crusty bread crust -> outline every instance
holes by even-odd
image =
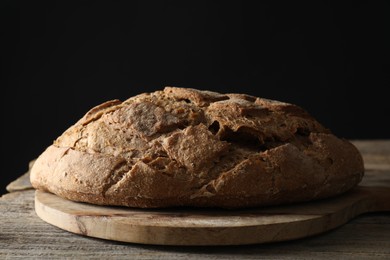
[[[165,87],[163,90],[134,96],[123,102],[117,100],[109,101],[93,108],[87,114],[55,140],[37,159],[31,170],[31,182],[34,188],[51,192],[67,199],[95,204],[148,208],[182,206],[240,208],[309,201],[341,194],[356,186],[362,179],[364,172],[363,160],[358,150],[348,141],[337,137],[319,123],[303,109],[295,105],[243,94],[224,94],[187,88]]]

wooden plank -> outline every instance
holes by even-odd
[[[37,216],[34,210],[34,191],[29,189],[24,191],[17,191],[3,195],[0,199],[0,259],[16,258],[37,259],[57,259],[61,258],[82,259],[112,258],[117,259],[252,259],[326,259],[330,258],[339,259],[390,259],[390,215],[386,213],[370,213],[360,216],[339,228],[317,236],[292,241],[267,244],[240,246],[224,246],[212,247],[198,246],[194,247],[174,246],[162,246],[131,244],[87,237],[68,232],[46,223]],[[377,179],[384,174],[390,174],[388,157],[389,153],[390,141],[363,141],[357,140],[357,147],[362,149],[362,153],[365,161],[373,166],[369,168],[363,181],[370,185],[378,186],[382,181],[373,182],[372,179]],[[368,180],[370,176],[372,180]]]
[[[281,259],[315,259],[320,258],[353,259],[390,259],[390,216],[386,213],[367,214],[353,220],[347,224],[330,232],[318,236],[286,242],[245,246],[211,247],[156,246],[124,243],[81,236],[63,230],[48,224],[36,216],[34,209],[34,191],[29,190],[6,194],[0,200],[0,212],[2,212],[0,230],[0,259],[16,257],[24,257],[28,259],[41,259],[47,256],[51,259],[66,258],[78,259],[89,258],[100,258],[107,259],[112,257],[116,259],[208,259],[246,259],[250,258]]]
[[[100,206],[79,203],[63,199],[53,194],[40,191],[35,192],[35,211],[40,218],[51,224],[71,232],[88,236],[126,242],[133,242],[147,244],[170,245],[240,245],[283,241],[306,237],[321,233],[342,225],[358,215],[369,212],[382,211],[390,211],[390,187],[366,187],[360,186],[352,191],[337,197],[311,202],[283,206],[238,210],[204,209],[160,209],[150,210]]]

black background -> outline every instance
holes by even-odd
[[[116,98],[123,100],[136,94],[162,89],[165,85],[206,89],[223,92],[240,92],[297,104],[306,109],[337,136],[350,139],[369,139],[390,138],[389,117],[389,97],[386,93],[389,84],[389,14],[389,4],[384,1],[348,2],[309,1],[303,3],[295,1],[254,3],[247,1],[78,1],[72,3],[68,1],[1,1],[2,30],[1,67],[1,126],[1,177],[0,194],[5,193],[5,185],[26,171],[28,162],[39,155],[58,136],[92,107],[102,102]]]

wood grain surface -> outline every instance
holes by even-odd
[[[390,187],[369,187],[359,186],[359,187],[343,195],[328,199],[291,205],[239,210],[201,209],[184,208],[151,210],[98,206],[74,202],[67,200],[46,192],[36,191],[35,196],[35,211],[40,218],[49,223],[68,231],[82,235],[126,242],[163,245],[237,245],[283,241],[306,237],[325,232],[346,223],[351,219],[363,213],[379,211],[390,211]]]
[[[344,225],[324,233],[306,238],[289,241],[272,243],[235,246],[164,246],[127,243],[89,237],[68,232],[49,224],[42,220],[36,215],[34,207],[34,190],[28,189],[23,185],[23,189],[14,191],[4,195],[0,199],[0,259],[24,258],[29,259],[126,259],[330,259],[390,259],[390,216],[388,212],[366,213],[355,218]],[[390,140],[357,140],[353,142],[363,154],[366,168],[366,173],[361,185],[370,186],[389,186],[390,164]]]

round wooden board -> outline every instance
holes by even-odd
[[[187,208],[169,209],[134,209],[130,208],[98,206],[66,200],[52,194],[36,190],[35,201],[35,209],[38,216],[43,220],[62,229],[75,233],[87,236],[125,242],[166,245],[236,245],[275,242],[296,239],[314,235],[327,231],[344,224],[354,217],[364,212],[390,210],[390,188],[384,187],[357,187],[356,189],[338,197],[313,202],[282,206],[240,210],[202,209]]]

